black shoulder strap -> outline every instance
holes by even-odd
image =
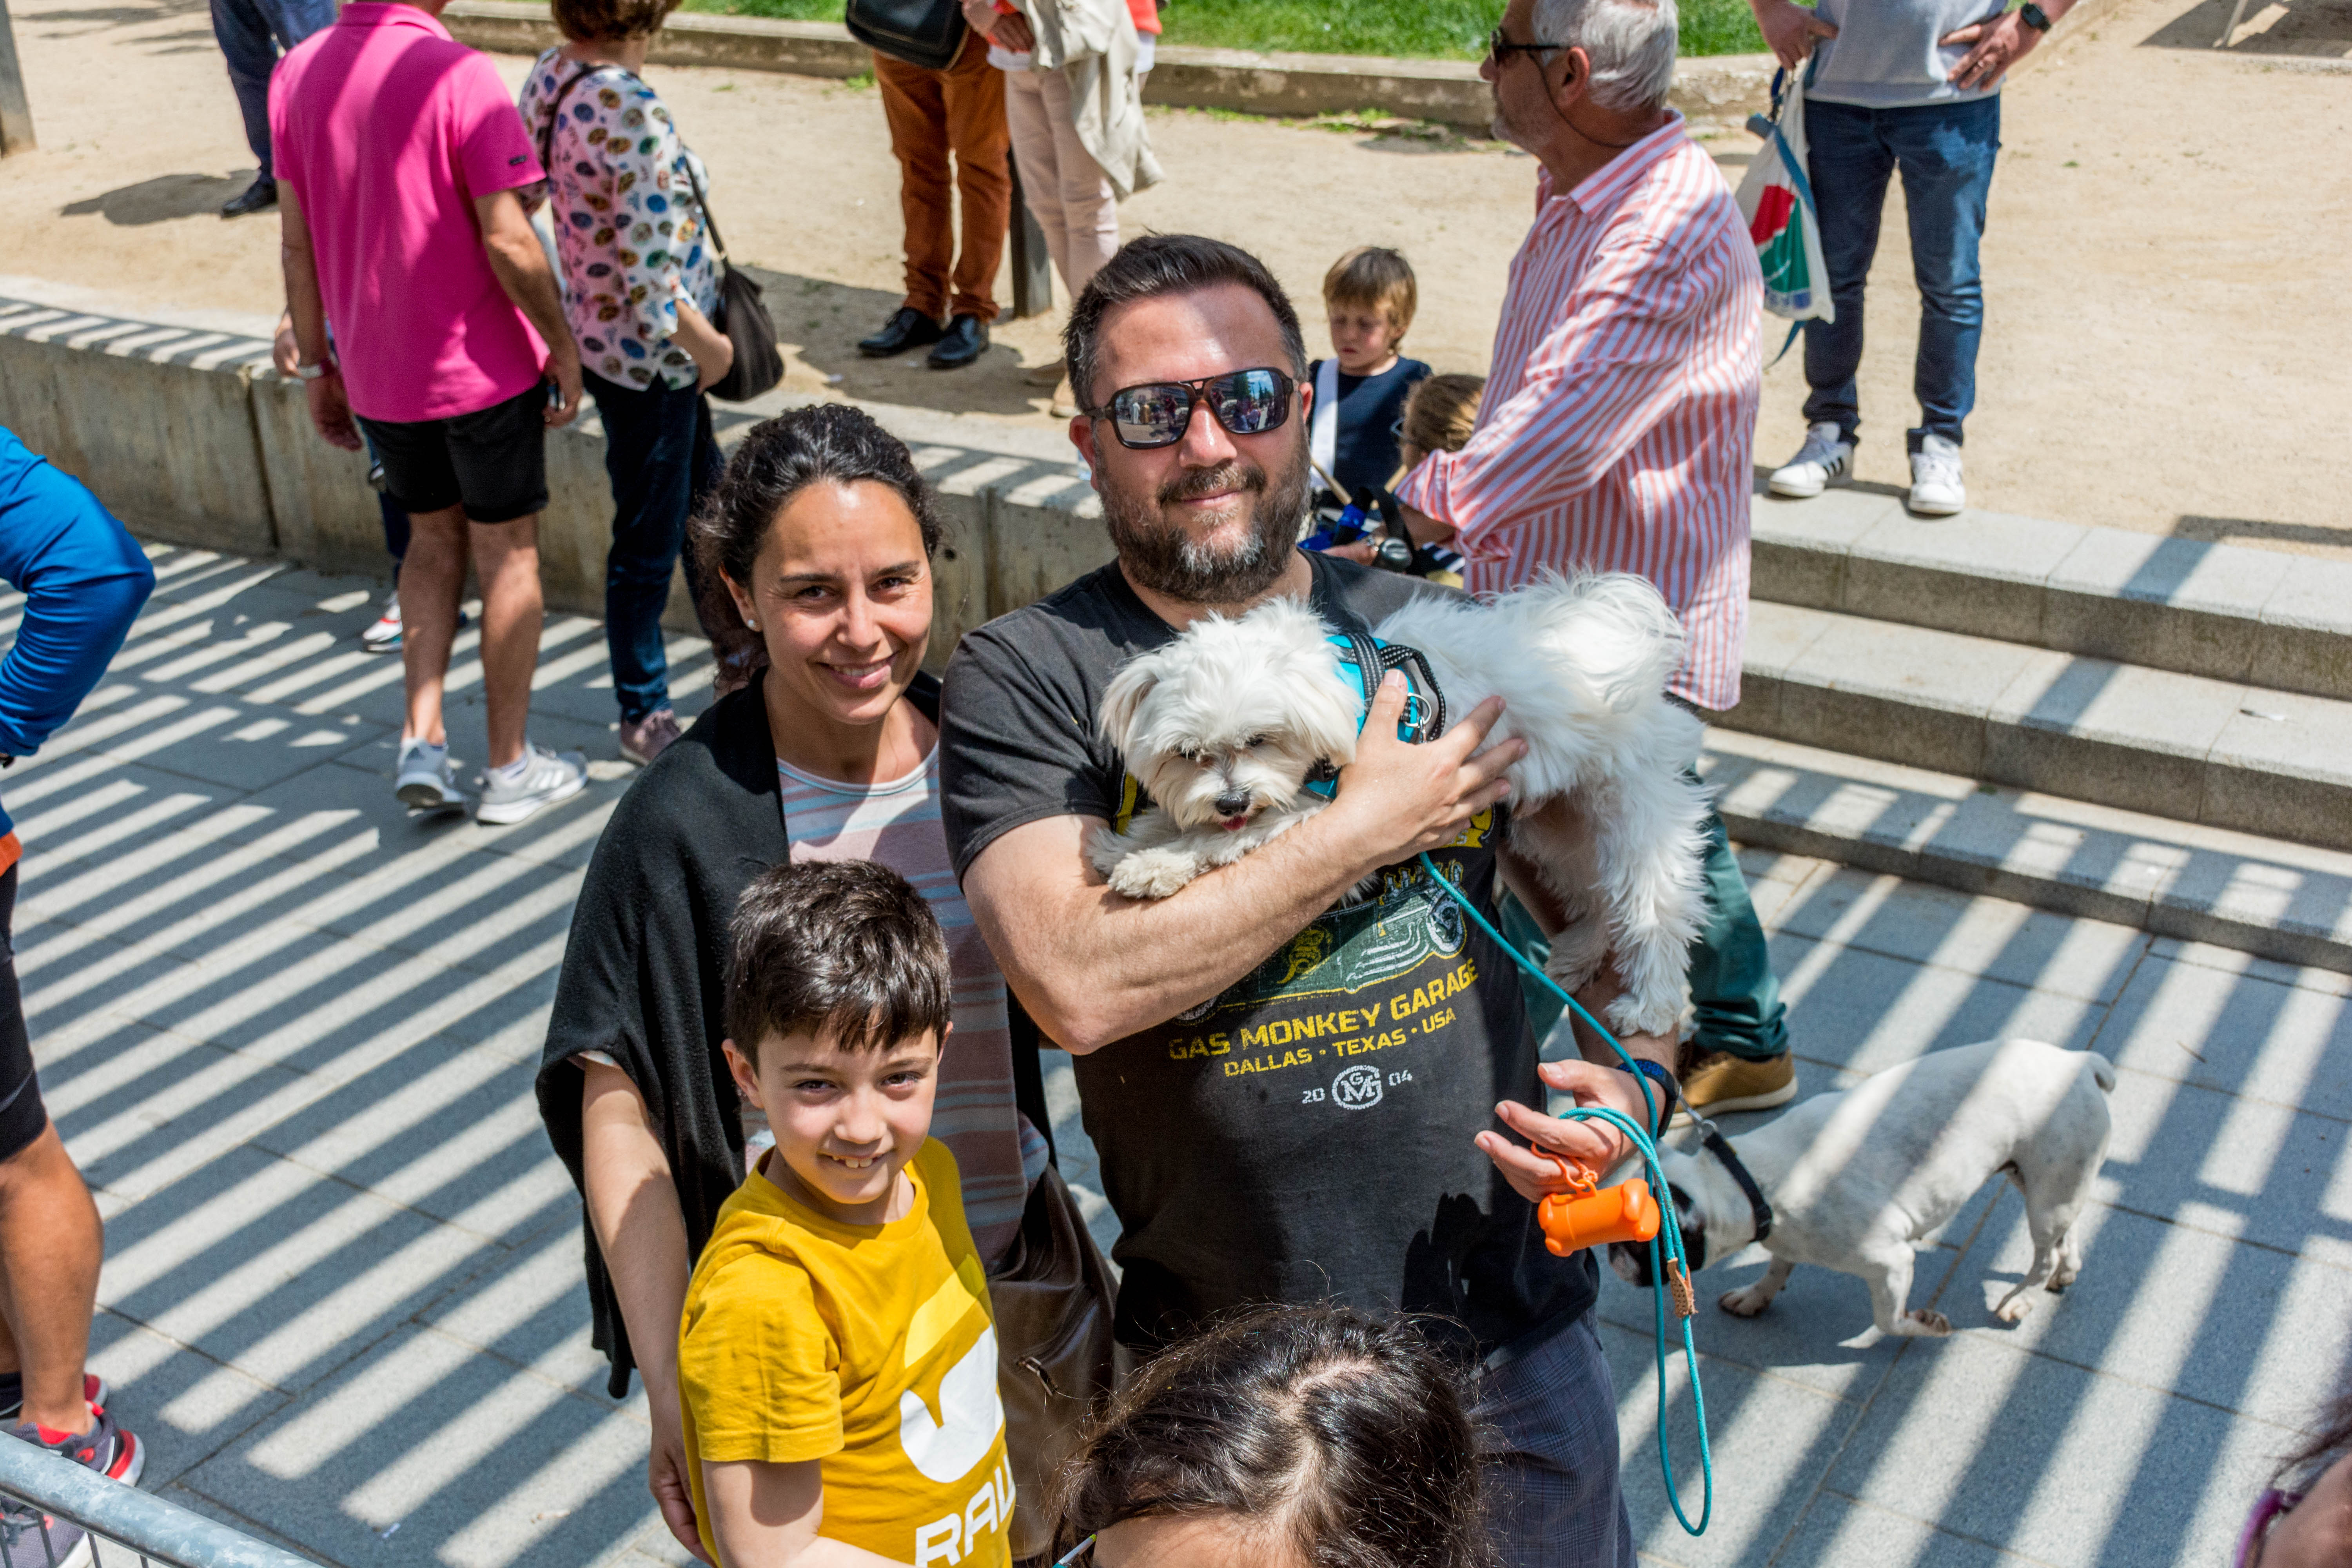
[[[564,103],[576,87],[588,77],[602,69],[620,68],[592,64],[583,66],[565,82],[558,91],[549,111],[547,121],[539,132],[537,149],[542,172],[551,176],[552,172],[551,167],[552,138]]]

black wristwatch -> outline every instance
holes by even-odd
[[[1618,1070],[1630,1072],[1635,1076],[1647,1079],[1658,1088],[1657,1123],[1650,1130],[1654,1137],[1663,1132],[1673,1116],[1680,1097],[1679,1085],[1672,1073],[1661,1064],[1643,1058],[1634,1058],[1630,1068],[1622,1061],[1612,1065]]]
[[[2033,0],[2024,0],[2018,9],[2020,19],[2026,26],[2040,33],[2048,34],[2053,25],[2052,20]]]

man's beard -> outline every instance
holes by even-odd
[[[1307,468],[1302,441],[1292,460],[1275,475],[1238,458],[1210,468],[1185,469],[1148,499],[1120,489],[1107,469],[1101,471],[1106,524],[1125,571],[1134,583],[1183,603],[1208,605],[1236,605],[1255,599],[1279,579],[1287,568],[1308,503]],[[1167,521],[1163,509],[1171,503],[1235,488],[1249,497],[1252,531],[1243,543],[1220,550],[1192,540],[1182,524]]]

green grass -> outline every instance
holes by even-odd
[[[1254,49],[1476,59],[1502,11],[1496,0],[1171,0],[1161,14],[1168,43]],[[1680,0],[1683,54],[1691,56],[1760,52],[1764,47],[1746,0]],[[688,10],[813,20],[840,20],[843,0],[685,0]]]

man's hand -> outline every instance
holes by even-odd
[[[550,344],[548,355],[542,365],[542,375],[556,384],[561,397],[561,405],[551,405],[543,414],[547,428],[556,428],[569,424],[576,417],[583,395],[582,366],[576,343],[567,330],[560,341]]]
[[[1511,1100],[1499,1103],[1496,1112],[1506,1124],[1531,1143],[1558,1153],[1599,1183],[1633,1147],[1619,1128],[1601,1121],[1558,1119]],[[1638,1126],[1648,1126],[1651,1117],[1643,1101],[1643,1085],[1624,1071],[1586,1061],[1571,1060],[1541,1064],[1539,1076],[1549,1089],[1570,1095],[1576,1105],[1604,1107],[1624,1115]],[[1479,1132],[1475,1140],[1517,1192],[1534,1202],[1548,1194],[1571,1190],[1553,1162],[1491,1131]]]
[[[1375,543],[1369,538],[1360,538],[1349,543],[1327,546],[1320,552],[1338,558],[1349,560],[1366,566],[1375,565]]]
[[[1813,9],[1785,0],[1751,0],[1751,6],[1769,47],[1783,67],[1794,73],[1810,58],[1817,38],[1835,39],[1839,29],[1819,16]]]
[[[1475,816],[1507,796],[1506,770],[1526,755],[1527,742],[1513,737],[1474,757],[1504,709],[1502,699],[1490,697],[1432,742],[1412,745],[1397,738],[1409,687],[1402,672],[1391,670],[1376,691],[1352,763],[1340,772],[1336,802],[1317,819],[1323,829],[1339,831],[1343,842],[1357,848],[1355,861],[1367,871],[1450,844]]]
[[[1999,86],[2007,71],[2042,41],[2042,33],[2024,24],[2017,11],[2009,11],[1952,31],[1938,41],[1944,46],[1973,45],[1969,53],[1950,73],[1950,80],[1965,90],[1990,90]]]
[[[340,370],[331,372],[305,383],[308,409],[315,428],[330,445],[350,451],[362,451],[365,446],[353,421]]]

